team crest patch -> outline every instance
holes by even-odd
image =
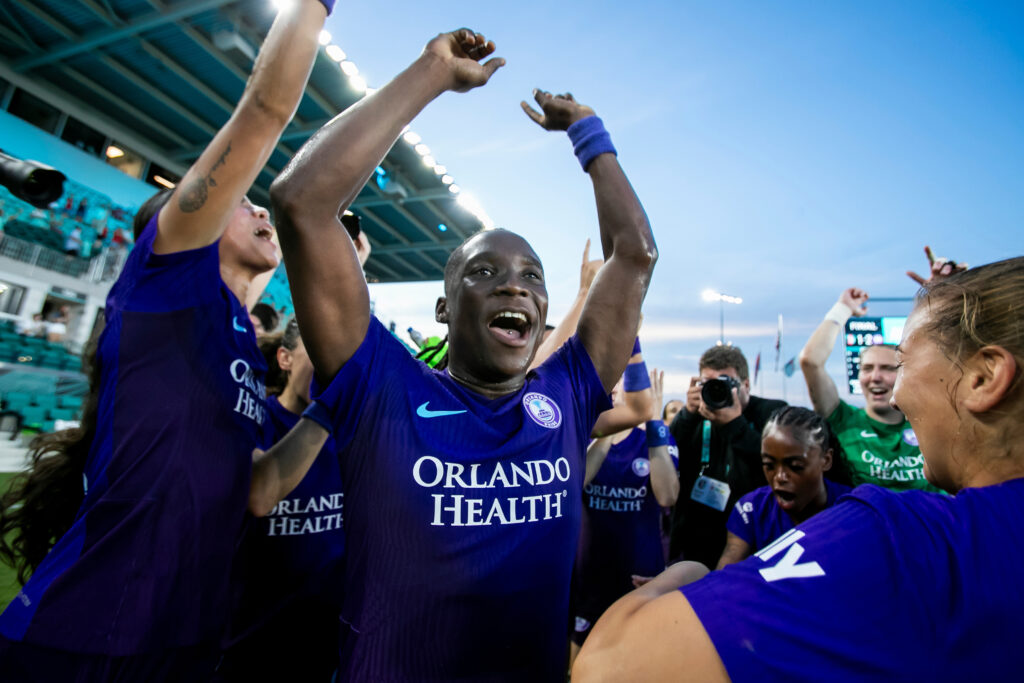
[[[550,429],[555,429],[560,426],[562,419],[561,411],[555,402],[547,396],[539,393],[532,392],[525,395],[523,399],[523,405],[529,415],[538,425]]]
[[[577,616],[575,619],[575,631],[579,633],[585,632],[590,628],[591,624],[590,622],[582,617]]]
[[[648,458],[635,458],[632,463],[632,469],[635,474],[640,477],[645,477],[649,475],[650,469],[650,464]]]
[[[917,447],[919,446],[919,442],[915,432],[912,428],[908,428],[903,431],[902,437],[905,443],[912,446]]]

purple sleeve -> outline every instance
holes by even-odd
[[[599,415],[612,407],[610,396],[605,390],[591,359],[578,335],[574,335],[537,369],[538,374],[544,373],[554,368],[561,367],[568,375],[574,394],[573,405],[576,411],[582,433],[589,434]]]
[[[926,603],[915,586],[920,569],[912,564],[915,551],[906,537],[899,543],[878,506],[849,496],[844,502],[819,514],[746,559],[680,589],[691,604],[734,682],[776,680],[796,681],[878,679],[891,662],[906,662],[910,652],[931,652],[937,643],[914,640],[920,623],[928,623]],[[922,678],[928,678],[922,661]]]
[[[752,495],[748,494],[736,502],[731,512],[726,525],[727,530],[743,540],[752,546],[755,545],[752,520],[753,508]],[[743,506],[749,506],[749,511]]]
[[[366,336],[356,351],[326,386],[321,385],[314,377],[311,387],[311,397],[320,408],[319,415],[333,425],[336,446],[339,450],[347,446],[354,434],[364,409],[373,393],[384,388],[385,376],[418,363],[394,336],[389,333],[376,317],[371,317]]]

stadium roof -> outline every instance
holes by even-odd
[[[0,76],[47,101],[170,171],[181,176],[228,117],[243,90],[255,55],[276,13],[270,0],[12,0],[0,4]],[[366,268],[369,279],[388,282],[441,279],[448,254],[468,235],[490,225],[485,213],[450,190],[453,180],[412,135],[398,141],[352,206],[375,247]],[[322,47],[297,113],[253,188],[254,200],[266,202],[270,182],[309,136],[333,116],[363,97],[366,85],[340,48],[321,35]]]

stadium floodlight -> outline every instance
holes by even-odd
[[[430,150],[428,146],[424,143],[416,144],[414,148],[416,152],[422,156],[426,156],[430,154]]]
[[[433,156],[429,155],[422,156],[422,161],[425,166],[432,168],[436,165],[436,160]]]
[[[328,57],[334,61],[341,62],[346,59],[346,54],[340,47],[335,44],[330,44],[326,46],[325,51]]]
[[[169,180],[160,175],[156,174],[153,177],[153,181],[166,188],[171,189],[176,188],[176,183]]]
[[[364,78],[358,75],[354,75],[349,77],[349,83],[356,92],[363,93],[367,92],[367,84]]]
[[[406,143],[414,146],[420,143],[422,140],[421,136],[411,130],[407,131],[403,134],[403,138]]]
[[[456,203],[467,211],[480,221],[484,230],[489,230],[494,229],[495,225],[493,220],[489,216],[483,208],[479,201],[471,194],[467,193],[461,193],[457,198]]]
[[[349,60],[345,60],[340,63],[341,70],[346,76],[353,77],[358,75],[359,73],[358,67],[353,62]]]
[[[741,304],[743,300],[739,297],[728,295],[709,288],[702,291],[701,295],[704,302],[719,302],[720,306],[720,334],[719,343],[720,345],[725,343],[724,336],[724,303],[737,304]]]
[[[110,159],[115,159],[124,156],[125,152],[120,148],[114,145],[109,145],[105,152],[106,157]]]
[[[435,164],[433,168],[434,173],[439,176],[443,176],[448,172],[445,166],[439,164]]]
[[[441,177],[441,182],[446,185],[450,185],[454,182],[454,178],[450,175],[446,174]]]
[[[450,193],[454,194],[458,194],[461,190],[461,188],[456,184],[451,184],[448,189]]]
[[[38,208],[45,208],[63,195],[63,186],[66,176],[53,168],[32,160],[21,160],[0,152],[0,183],[17,197]]]
[[[319,34],[319,42],[321,46],[328,46],[331,42],[331,35],[326,29],[322,29]]]

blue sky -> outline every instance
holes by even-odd
[[[701,353],[718,338],[718,306],[700,300],[706,286],[743,297],[743,304],[726,309],[726,337],[745,351],[752,365],[759,349],[763,354],[762,396],[783,396],[782,375],[773,372],[776,316],[785,317],[783,361],[795,354],[843,288],[857,285],[877,296],[912,296],[916,287],[903,271],[927,268],[921,248],[930,243],[938,255],[978,264],[1024,253],[1024,3],[622,2],[392,2],[341,2],[326,26],[371,86],[380,86],[415,58],[426,41],[439,31],[469,26],[493,39],[508,63],[486,87],[467,94],[446,94],[427,109],[412,125],[464,190],[476,197],[496,223],[527,236],[545,263],[554,323],[574,297],[583,242],[598,235],[591,185],[576,163],[566,136],[539,130],[518,108],[534,87],[573,94],[603,117],[650,218],[662,254],[645,305],[644,343],[648,364],[666,369],[669,394],[681,395]],[[439,331],[431,316],[441,283],[373,286],[379,309],[426,332]],[[784,388],[790,402],[807,403],[799,372]],[[906,304],[878,304],[871,313],[904,315]],[[836,349],[828,368],[843,383],[842,354]]]

